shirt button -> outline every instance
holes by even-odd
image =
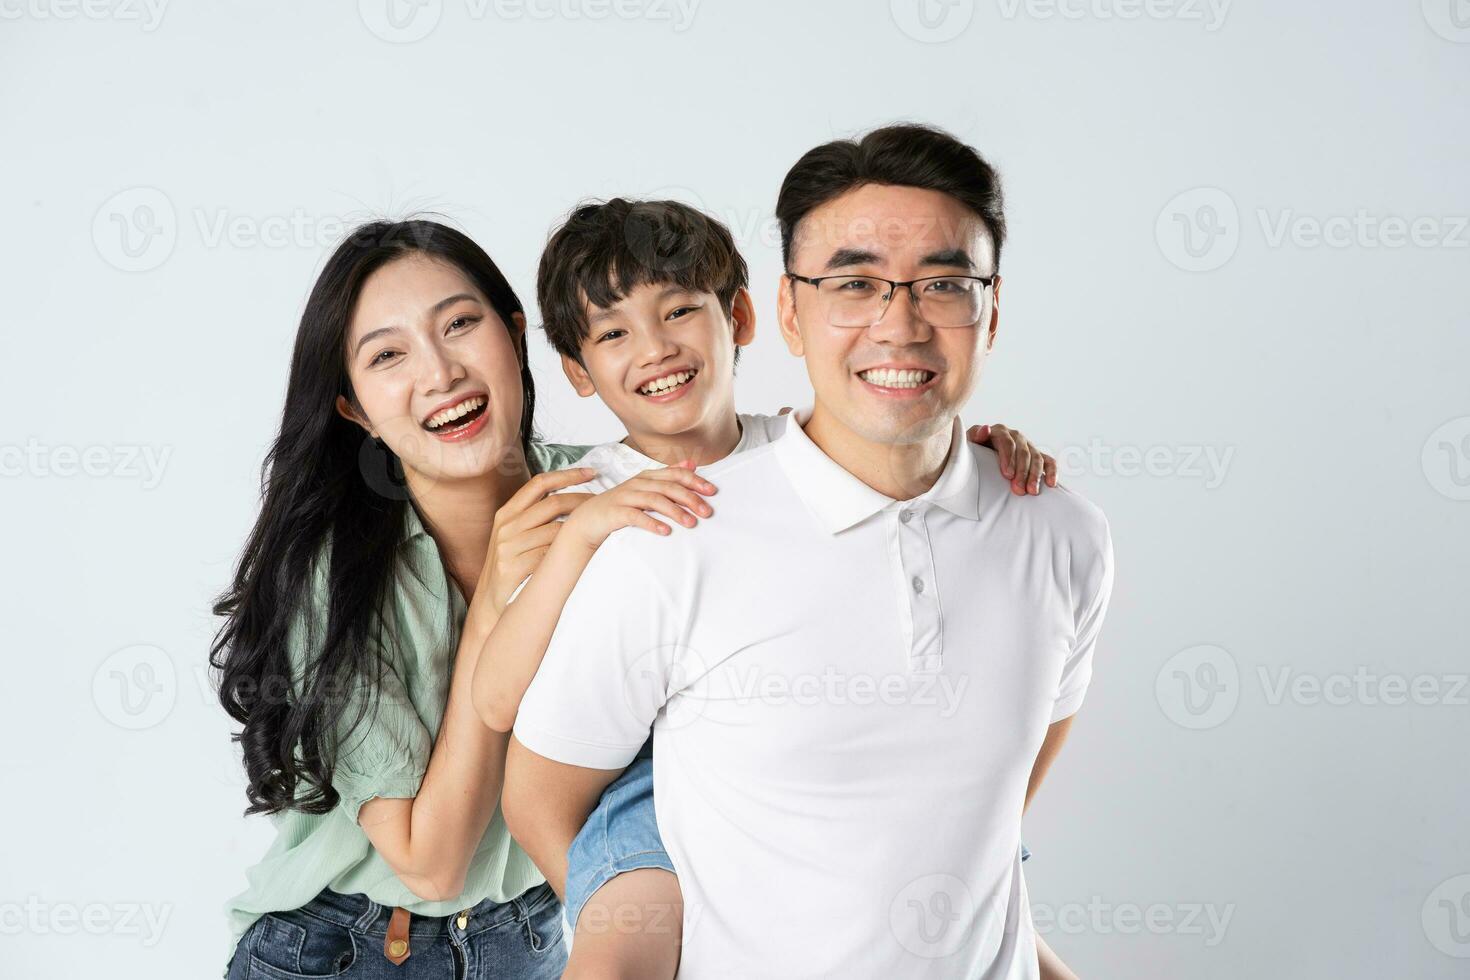
[[[903,523],[907,524],[911,520],[912,512],[908,510],[902,510],[899,515],[899,520]]]
[[[914,576],[911,581],[915,593],[922,594],[924,590],[924,584],[921,578],[917,576]]]

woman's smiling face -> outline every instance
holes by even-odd
[[[507,325],[472,281],[455,264],[420,253],[392,260],[375,271],[364,281],[349,324],[345,357],[356,405],[339,397],[338,411],[384,442],[402,460],[411,487],[485,476],[512,458],[518,449],[524,402],[516,342],[526,327],[523,315]]]

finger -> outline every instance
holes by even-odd
[[[1028,490],[1030,494],[1040,494],[1041,481],[1044,470],[1044,463],[1041,453],[1032,446],[1031,452],[1030,466],[1028,472]]]
[[[1055,488],[1057,485],[1057,462],[1055,458],[1048,454],[1042,454],[1043,458],[1045,462],[1044,467],[1045,481],[1046,485]]]
[[[991,435],[991,447],[997,452],[1002,475],[1009,480],[1014,477],[1013,458],[1014,444],[1008,429],[999,423],[990,427]]]
[[[1013,466],[1015,470],[1015,480],[1019,484],[1022,493],[1026,493],[1031,481],[1032,457],[1032,445],[1022,436],[1016,433],[1016,447],[1013,456]]]
[[[628,507],[618,511],[626,527],[636,527],[661,535],[667,535],[671,533],[671,527],[635,507]]]
[[[557,490],[587,482],[598,474],[595,469],[588,467],[575,467],[566,469],[551,471],[534,475],[500,507],[502,512],[509,511],[512,516],[523,511],[538,501]]]
[[[654,481],[676,482],[706,495],[711,495],[717,491],[716,486],[708,480],[689,470],[674,467],[643,471],[635,479],[642,478]]]
[[[687,508],[679,502],[660,492],[647,492],[632,495],[628,501],[629,505],[647,511],[652,511],[663,514],[686,527],[693,527],[697,522],[696,514],[701,512],[692,508]]]
[[[778,415],[785,415],[789,413],[793,410],[791,406],[784,406],[778,411]]]
[[[586,493],[563,493],[550,495],[533,504],[504,527],[501,532],[502,537],[510,537],[568,515],[583,503],[593,498],[596,494]]]
[[[626,497],[619,501],[625,503],[632,503],[652,497],[672,500],[679,505],[700,516],[710,517],[713,512],[708,504],[692,490],[678,483],[667,481],[646,480],[638,482],[628,489]]]
[[[967,431],[967,437],[970,442],[979,445],[988,445],[990,442],[990,425],[976,425],[970,427]]]
[[[529,551],[550,545],[564,525],[560,522],[552,521],[500,540],[500,555],[503,561],[514,558]]]

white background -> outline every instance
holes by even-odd
[[[740,408],[767,411],[806,400],[806,379],[772,326],[779,255],[771,213],[782,174],[811,145],[904,117],[941,124],[981,149],[1004,173],[1010,220],[999,345],[965,420],[1012,422],[1063,457],[1067,480],[1109,513],[1117,548],[1118,583],[1087,704],[1026,825],[1030,890],[1042,932],[1084,977],[1463,977],[1470,968],[1465,601],[1470,520],[1470,341],[1467,337],[1470,9],[1463,0],[1322,5],[1190,0],[870,0],[818,3],[434,0],[321,4],[174,4],[0,0],[0,308],[6,357],[0,407],[5,692],[0,748],[0,973],[8,977],[216,977],[226,936],[220,907],[270,840],[268,821],[241,819],[243,778],[203,672],[213,598],[225,584],[255,510],[259,462],[277,424],[295,321],[316,271],[347,221],[430,210],[449,216],[491,251],[529,305],[547,229],[583,196],[658,195],[698,202],[731,224],[753,268],[760,334],[740,367]],[[575,398],[537,337],[541,433],[583,443],[619,434],[602,406]]]

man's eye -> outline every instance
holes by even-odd
[[[869,281],[861,279],[855,279],[837,283],[837,289],[841,291],[854,292],[863,292],[871,290],[874,286]]]

